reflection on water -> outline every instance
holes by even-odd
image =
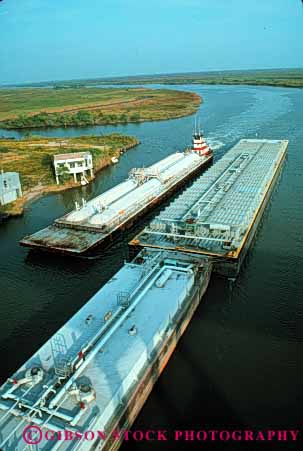
[[[257,236],[236,282],[231,286],[226,280],[213,277],[208,291],[187,331],[137,420],[135,427],[146,429],[191,429],[253,426],[262,428],[275,427],[298,427],[301,421],[303,365],[302,360],[303,317],[301,276],[303,267],[302,236],[303,210],[301,206],[303,162],[302,150],[303,130],[301,125],[303,90],[285,88],[225,86],[180,86],[180,88],[198,92],[204,98],[199,114],[207,138],[214,149],[216,159],[223,155],[229,147],[242,137],[281,138],[290,140],[288,155],[281,178],[259,228]],[[49,224],[56,218],[73,208],[75,200],[88,199],[118,183],[125,178],[132,167],[151,164],[176,150],[186,147],[190,142],[193,124],[193,116],[170,121],[75,129],[64,129],[37,131],[46,136],[70,136],[116,132],[134,135],[140,139],[141,144],[123,155],[119,164],[105,169],[92,185],[67,192],[42,198],[28,206],[23,217],[9,221],[0,227],[0,341],[1,377],[2,381],[39,347],[113,275],[127,256],[127,242],[144,224],[139,224],[109,250],[101,251],[98,260],[75,259],[44,254],[30,254],[18,245],[19,239]],[[123,450],[168,449],[192,449],[192,443],[132,443],[123,445]],[[20,133],[2,130],[0,135],[19,137]]]

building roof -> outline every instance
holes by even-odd
[[[19,184],[20,182],[20,180],[19,173],[15,172],[5,172],[1,173],[0,171],[0,181],[2,185],[2,181],[8,181],[11,183]]]
[[[91,156],[91,153],[89,152],[79,152],[75,153],[71,153],[54,155],[54,161],[69,160],[83,159],[86,156]]]
[[[0,195],[4,195],[2,194],[18,189],[22,190],[21,189],[21,185],[20,180],[19,173],[13,172],[5,172],[1,173],[0,171]]]
[[[19,177],[19,173],[15,172],[0,172],[0,176],[2,179],[2,176],[6,178],[7,177]]]

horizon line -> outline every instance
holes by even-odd
[[[276,68],[243,69],[230,69],[210,70],[196,71],[178,72],[158,73],[154,73],[130,75],[101,76],[64,79],[54,79],[35,81],[28,81],[15,83],[11,82],[4,83],[0,83],[0,88],[3,87],[30,86],[49,83],[66,82],[88,81],[107,80],[112,80],[135,79],[140,77],[145,78],[153,77],[174,76],[187,75],[212,74],[224,73],[247,72],[255,72],[278,71],[303,71],[303,67],[293,67],[281,68],[274,67]]]

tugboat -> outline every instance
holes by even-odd
[[[192,151],[197,153],[200,156],[208,156],[212,155],[212,151],[204,139],[203,134],[199,125],[198,128],[195,120],[195,128],[193,133],[192,142]]]

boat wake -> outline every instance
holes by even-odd
[[[243,136],[250,138],[257,138],[259,134],[263,129],[265,124],[273,123],[276,119],[290,112],[292,107],[291,101],[287,95],[287,93],[281,92],[278,93],[270,90],[265,90],[255,89],[254,92],[253,102],[242,112],[236,116],[230,117],[227,121],[216,128],[216,136],[223,138],[228,142],[231,143],[239,139]],[[272,138],[279,136],[279,130],[272,129]]]
[[[211,137],[207,137],[206,140],[212,150],[218,150],[222,148],[225,144],[221,141]]]

